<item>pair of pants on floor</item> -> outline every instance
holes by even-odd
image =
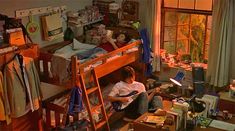
[[[137,118],[146,112],[148,112],[149,109],[153,110],[157,110],[158,109],[163,108],[162,100],[161,96],[155,96],[151,99],[153,100],[148,101],[148,96],[147,92],[143,92],[139,94],[137,98],[124,109],[125,112],[125,116],[132,119],[136,119]]]

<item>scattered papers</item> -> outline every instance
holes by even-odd
[[[147,116],[145,122],[149,123],[158,124],[164,124],[164,122],[166,119],[166,117],[164,116]]]
[[[217,120],[213,120],[209,126],[212,127],[224,130],[229,131],[234,131],[235,129],[235,124],[233,124],[221,121]]]

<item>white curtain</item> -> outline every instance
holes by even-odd
[[[234,18],[235,8],[235,1],[233,0],[214,0],[214,4],[212,18],[212,22],[211,41],[209,51],[208,67],[207,72],[207,79],[210,85],[212,85],[216,87],[222,87],[227,85],[229,81],[229,69],[231,65],[230,64],[230,59],[232,44],[234,42],[233,39],[235,32],[234,28],[234,24],[235,16]]]

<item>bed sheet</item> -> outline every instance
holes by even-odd
[[[55,51],[54,55],[57,56],[58,56],[62,57],[68,60],[70,60],[73,55],[83,52],[87,50],[89,50],[96,47],[95,45],[88,44],[82,43],[78,41],[74,41],[74,42],[60,49]],[[77,48],[75,50],[74,48],[75,44]]]

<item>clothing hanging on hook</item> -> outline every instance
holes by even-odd
[[[26,78],[25,79],[26,75],[25,77],[26,74],[25,74],[23,62],[25,62],[23,60],[23,56],[22,55],[18,53],[19,54],[16,54],[17,59],[18,57],[19,65],[21,70],[21,74],[23,79],[24,90],[26,95],[26,103],[29,103],[29,98],[30,92],[27,91]]]
[[[4,90],[6,91],[4,97],[4,98],[9,100],[7,105],[7,101],[5,106],[6,112],[6,114],[12,117],[13,118],[17,118],[22,116],[29,112],[30,110],[33,111],[39,109],[40,105],[40,100],[42,100],[42,98],[40,86],[40,81],[39,77],[37,73],[37,70],[34,64],[33,58],[23,57],[20,53],[16,53],[12,61],[11,61],[5,66],[4,71]]]

